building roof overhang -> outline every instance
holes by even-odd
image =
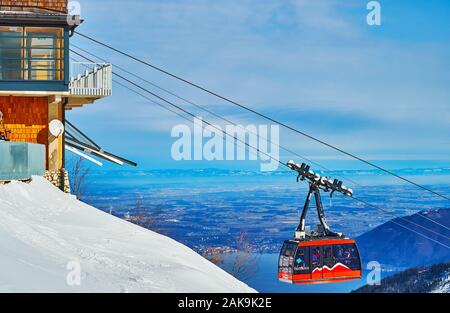
[[[4,90],[0,90],[0,96],[22,96],[33,97],[54,96],[70,96],[70,91],[25,91],[9,90],[11,91]]]
[[[73,30],[84,21],[79,18],[80,17],[62,13],[42,13],[24,12],[20,11],[16,12],[12,11],[0,11],[0,25],[29,25],[44,26],[53,25],[57,26],[68,27]],[[69,22],[77,19],[80,23],[71,23]]]

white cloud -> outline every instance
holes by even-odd
[[[424,42],[405,42],[398,38],[391,38],[386,26],[373,34],[365,24],[365,1],[273,1],[242,0],[213,1],[209,0],[175,1],[114,1],[98,0],[81,2],[86,21],[79,31],[90,34],[223,94],[278,117],[339,145],[352,145],[360,152],[369,150],[392,151],[428,149],[440,151],[447,148],[437,147],[437,142],[446,142],[450,140],[447,130],[450,118],[448,85],[450,81],[448,54],[450,47],[442,43]],[[255,123],[255,119],[231,107],[223,109],[221,103],[179,83],[146,70],[142,66],[115,56],[114,61],[118,60],[129,69],[139,72],[184,96],[246,122]],[[122,123],[140,131],[163,132],[179,121],[157,110],[148,111],[141,101],[127,101],[129,120]],[[330,127],[314,127],[306,123],[303,113],[313,112],[317,120],[326,115]],[[340,124],[344,116],[348,116],[346,123],[355,125],[357,134],[348,139],[349,133]],[[118,106],[125,96],[117,95],[118,89],[115,96],[105,101]],[[74,39],[85,47],[92,47],[86,41]],[[121,117],[113,111],[103,111],[115,118]],[[368,121],[365,125],[357,120]],[[104,55],[106,50],[97,50]],[[340,117],[333,120],[333,114]]]

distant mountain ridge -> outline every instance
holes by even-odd
[[[372,286],[366,285],[352,292],[357,293],[450,293],[450,263],[442,263],[427,267],[420,267],[407,270],[386,278],[382,280],[380,286]]]
[[[92,170],[91,175],[99,174],[104,176],[105,173],[113,174],[119,176],[138,175],[162,177],[160,176],[190,177],[201,176],[199,177],[208,176],[293,176],[291,171],[282,170],[263,172],[258,170],[244,169],[209,168],[189,169],[168,169],[148,169],[118,170]],[[347,169],[327,170],[325,171],[315,167],[314,171],[320,174],[334,177],[337,176],[365,176],[369,175],[382,176],[389,176],[384,172],[377,169]],[[450,167],[424,168],[401,168],[393,170],[396,174],[403,175],[450,175]]]
[[[372,261],[376,261],[382,264],[405,268],[427,265],[446,262],[450,262],[450,242],[450,232],[448,229],[450,226],[450,209],[436,209],[438,210],[425,211],[401,218],[394,219],[395,222],[389,221],[362,235],[356,238],[364,263]],[[411,223],[415,223],[432,230],[433,232],[428,231]],[[416,232],[408,230],[394,223],[408,227]],[[431,240],[422,237],[415,232],[420,233],[430,238]],[[442,225],[435,224],[429,220],[432,220]],[[435,241],[441,242],[441,245]]]

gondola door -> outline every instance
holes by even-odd
[[[293,283],[304,283],[311,280],[310,261],[310,247],[305,247],[299,246],[297,249],[296,254],[294,259],[293,278]]]
[[[311,251],[310,259],[311,263],[311,279],[314,280],[322,280],[323,276],[323,254],[322,247],[320,246],[312,246],[310,251]]]
[[[333,246],[331,245],[327,245],[322,247],[323,257],[323,264],[322,271],[323,279],[334,279],[336,275],[335,271],[334,273],[335,259],[333,253]]]

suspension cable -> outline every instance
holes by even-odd
[[[123,80],[136,87],[182,112],[194,118],[196,117],[196,115],[172,102],[152,92],[138,84],[127,78],[117,73],[112,74]],[[204,120],[203,122],[209,126],[221,132],[225,135],[230,137],[243,144],[248,148],[250,153],[251,149],[252,149],[260,153],[282,165],[289,168],[287,164],[277,159],[246,142],[241,140],[209,122]],[[391,220],[394,223],[417,234],[442,246],[450,249],[450,246],[446,245],[415,230]],[[393,215],[404,220],[412,224],[422,228],[430,232],[449,239],[448,237],[407,219],[403,217],[399,216],[392,212],[390,212]],[[359,202],[386,213],[390,211],[388,211],[366,201],[355,197],[350,197]],[[74,53],[90,62],[95,63],[94,61],[81,54],[71,50]],[[132,91],[140,95],[141,94],[129,88]],[[156,104],[153,100],[147,99],[152,102]],[[178,116],[182,116],[176,113]]]
[[[229,119],[218,114],[192,101],[178,95],[173,92],[154,83],[140,76],[135,74],[128,70],[116,64],[112,63],[105,59],[86,50],[81,48],[73,43],[72,46],[85,53],[106,63],[110,63],[116,68],[160,90],[199,109],[204,111],[213,116],[220,119],[241,129],[245,130],[242,125],[237,124]],[[263,140],[267,142],[276,146],[285,151],[321,168],[326,171],[332,172],[332,170],[304,156],[299,154],[292,150],[270,140],[256,133],[249,129],[249,133],[257,136]],[[343,179],[352,183],[357,186],[362,187],[362,185],[355,181],[341,174],[342,177],[336,176],[339,178]],[[76,52],[72,48],[71,51]]]
[[[185,98],[181,97],[174,93],[158,85],[151,82],[146,79],[127,70],[115,64],[113,65],[126,73],[159,89],[177,98],[198,108],[214,116],[238,127],[242,128],[242,126],[237,124],[230,120],[197,104],[196,103]],[[256,134],[255,135],[268,142],[276,145],[283,150],[307,161],[318,166],[327,171],[331,172],[330,169],[299,154],[278,144],[274,143],[268,139],[260,135]],[[450,228],[445,225],[434,220],[424,215],[420,215],[420,217],[427,220],[446,229],[446,230],[450,230]],[[110,63],[103,58],[100,57],[77,46],[72,44],[76,48],[104,62]],[[347,180],[360,187],[365,187],[353,180],[341,175]],[[70,51],[94,63],[94,61],[82,55],[71,49]]]
[[[186,114],[194,118],[198,117],[189,111],[166,99],[156,94],[145,88],[125,77],[117,73],[113,73],[113,75],[118,77],[127,82],[142,90],[156,98],[172,106]],[[222,133],[227,136],[228,136],[245,145],[249,148],[253,149],[267,157],[271,159],[284,166],[288,166],[286,164],[263,151],[261,151],[258,147],[254,147],[248,143],[229,133],[220,128],[213,124],[205,120],[203,120],[204,123]],[[95,63],[94,61],[74,51],[70,51],[80,56],[93,63]]]
[[[276,120],[268,115],[259,112],[249,107],[199,85],[152,64],[120,50],[87,35],[75,31],[73,32],[96,43],[114,51],[138,62],[156,70],[162,73],[178,80],[198,89],[211,95],[243,109],[292,131],[319,143],[339,152],[368,165],[397,178],[444,199],[450,201],[450,197],[437,192],[425,186],[419,184],[390,170],[384,168],[376,164],[354,154],[346,151],[340,148],[305,132],[297,129],[292,126]]]

